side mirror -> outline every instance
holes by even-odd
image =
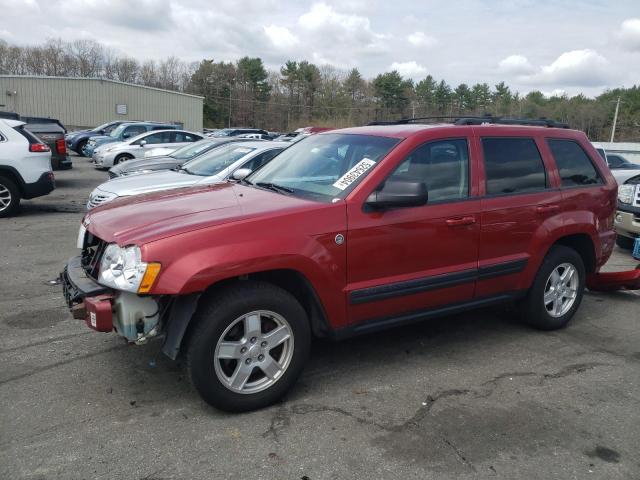
[[[379,190],[372,192],[366,200],[365,205],[376,210],[381,210],[389,208],[412,207],[425,205],[428,201],[428,193],[426,185],[422,182],[400,181],[387,181]]]
[[[231,177],[233,180],[240,181],[247,177],[248,175],[252,173],[252,170],[248,168],[241,168],[239,169],[238,169],[232,173]]]
[[[101,129],[98,133],[101,135],[105,135],[106,133],[107,132],[103,129]]]
[[[142,140],[139,142],[139,146],[142,147],[144,147],[147,143],[147,141],[146,140]]]

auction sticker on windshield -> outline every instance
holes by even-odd
[[[359,162],[334,183],[333,186],[341,190],[345,190],[348,187],[373,166],[377,163],[372,160],[367,158],[364,158]]]

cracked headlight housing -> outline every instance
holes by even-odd
[[[618,201],[625,204],[630,204],[632,203],[636,185],[625,184],[620,186],[618,190]]]
[[[140,249],[136,246],[121,247],[116,244],[110,244],[105,250],[103,257],[102,257],[98,282],[104,285],[118,290],[135,293],[148,293],[156,278],[160,270],[160,263],[148,263],[142,262]]]

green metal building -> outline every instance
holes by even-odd
[[[99,78],[83,78],[36,76],[0,75],[0,111],[15,112],[24,116],[35,116],[57,118],[70,130],[91,127],[114,120],[134,120],[167,121],[180,123],[186,129],[196,131],[202,130],[203,122],[203,97],[183,93]]]

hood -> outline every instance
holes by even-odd
[[[111,168],[110,171],[119,175],[124,173],[126,174],[141,170],[166,170],[175,168],[183,164],[183,160],[179,160],[171,157],[164,156],[162,157],[155,157],[152,159],[133,159],[123,163],[121,163]]]
[[[135,244],[140,245],[178,234],[255,217],[263,218],[267,215],[274,215],[321,208],[326,205],[294,197],[232,183],[221,183],[213,185],[202,186],[162,192],[125,199],[115,200],[88,213],[85,218],[88,230],[107,242],[116,242],[121,245]]]
[[[115,194],[120,197],[124,196],[128,196],[168,189],[184,187],[193,185],[209,177],[204,177],[168,170],[139,175],[135,175],[120,177],[110,180],[98,186],[96,190]]]

